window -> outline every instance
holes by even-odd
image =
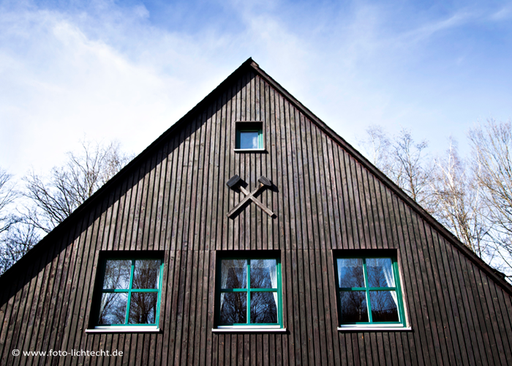
[[[263,143],[262,122],[236,122],[236,139],[235,148],[238,150],[263,150]]]
[[[158,329],[162,280],[163,259],[159,258],[106,258],[101,263],[101,274],[99,278],[95,325],[95,329],[121,329],[128,326],[148,329]]]
[[[341,328],[374,327],[381,328],[394,327],[404,327],[405,321],[402,296],[399,282],[398,269],[396,258],[392,257],[382,257],[374,256],[368,257],[359,256],[355,257],[338,257],[336,261],[337,271],[338,295]]]
[[[217,329],[229,328],[242,330],[253,329],[263,329],[282,328],[281,270],[280,261],[276,258],[241,258],[223,257],[218,261],[217,296],[217,304],[216,319]]]

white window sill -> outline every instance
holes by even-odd
[[[99,326],[92,329],[86,329],[85,333],[156,333],[160,332],[160,328],[153,326],[107,326],[103,327]]]
[[[262,148],[256,148],[254,149],[234,149],[234,152],[240,152],[244,153],[251,152],[266,152],[266,149]]]
[[[238,326],[236,327],[223,327],[213,328],[212,331],[214,333],[286,333],[288,329],[277,327],[252,327]]]
[[[399,331],[412,331],[412,328],[408,327],[403,327],[405,326],[401,325],[391,325],[383,326],[385,325],[380,326],[374,325],[350,325],[340,326],[336,329],[341,332],[351,332],[355,331],[359,332],[372,331],[382,331],[387,332],[394,331],[392,332]]]

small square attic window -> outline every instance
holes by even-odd
[[[263,150],[263,122],[236,122],[236,136],[235,149],[239,151],[252,151]]]

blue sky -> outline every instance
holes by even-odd
[[[32,169],[41,174],[65,160],[65,152],[76,150],[81,139],[104,141],[118,140],[126,152],[139,153],[205,96],[250,56],[268,73],[356,148],[368,125],[381,125],[391,134],[408,128],[417,139],[428,139],[433,153],[440,153],[447,148],[450,135],[458,140],[462,150],[467,149],[465,141],[468,129],[489,118],[506,121],[512,117],[512,1],[254,1],[250,0],[196,1],[19,1],[0,1],[0,168],[20,177]]]

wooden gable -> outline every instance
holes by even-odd
[[[123,350],[122,358],[102,361],[113,364],[327,364],[473,364],[506,365],[512,356],[512,288],[342,139],[249,59],[199,104],[158,139],[0,278],[0,364],[49,363],[48,357],[13,356],[12,351],[83,350]],[[93,293],[102,252],[163,252],[164,264],[159,333],[90,333]],[[216,260],[219,253],[271,251],[279,254],[282,266],[283,321],[286,333],[214,333]],[[397,254],[409,331],[340,331],[334,263],[336,253],[358,250],[391,250]],[[250,202],[231,218],[226,215],[246,196],[225,185],[234,174],[242,178],[251,192],[262,176],[269,179],[273,187],[263,190],[257,198],[276,215],[270,216]],[[264,152],[235,152],[236,122],[261,121]],[[51,363],[75,364],[83,362],[100,363],[99,359],[67,357],[51,357]]]

